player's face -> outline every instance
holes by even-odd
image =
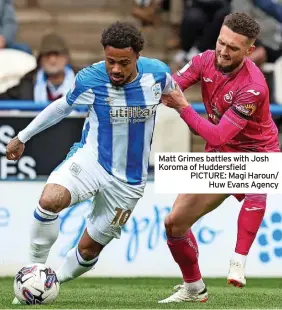
[[[128,48],[120,49],[109,46],[106,46],[105,51],[106,69],[112,84],[119,87],[131,81],[136,77],[137,73],[136,63],[139,56],[140,55],[136,54],[132,48]]]
[[[254,49],[254,45],[248,39],[248,38],[243,35],[234,32],[226,26],[222,26],[216,45],[216,65],[222,72],[227,73],[231,73],[241,65],[245,57],[251,54]]]

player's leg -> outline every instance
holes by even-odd
[[[79,242],[78,246],[72,249],[68,252],[65,260],[62,266],[56,271],[57,277],[60,283],[66,282],[71,280],[85,273],[93,268],[97,262],[100,253],[105,246],[91,238],[88,233],[86,228],[82,237]]]
[[[44,190],[38,206],[34,213],[34,219],[32,227],[30,248],[31,260],[33,262],[45,263],[49,252],[52,245],[55,241],[59,233],[59,212],[65,208],[84,200],[88,199],[93,196],[98,189],[101,183],[105,182],[105,178],[100,177],[100,183],[97,179],[97,175],[102,175],[93,162],[93,155],[85,147],[80,147],[71,150],[71,156],[67,156],[67,159],[54,171],[51,174],[47,181],[47,184]]]
[[[63,264],[56,272],[58,279],[61,283],[71,280],[91,270],[98,260],[99,255],[103,248],[114,238],[120,238],[122,226],[126,223],[135,206],[143,193],[143,188],[134,187],[134,189],[130,186],[123,183],[110,176],[111,179],[109,183],[95,195],[94,204],[94,208],[87,221],[87,227],[77,247],[69,251]]]
[[[50,250],[52,246],[56,240],[59,234],[59,222],[58,213],[62,210],[70,205],[72,200],[71,194],[69,190],[65,187],[61,185],[57,184],[47,184],[44,189],[40,199],[39,204],[35,210],[32,224],[31,229],[30,242],[30,246],[29,250],[30,254],[30,259],[32,263],[45,263],[47,259]],[[20,304],[19,300],[15,297],[12,302],[12,304]],[[54,177],[51,178],[55,181]]]
[[[50,250],[57,238],[59,233],[59,220],[58,216],[59,212],[70,205],[71,201],[71,194],[69,190],[62,185],[54,184],[47,184],[44,189],[40,199],[37,207],[34,212],[33,220],[31,228],[30,243],[30,258],[31,262],[36,263],[45,263],[47,259]]]
[[[165,303],[187,301],[198,301],[203,302],[208,299],[208,294],[202,279],[198,263],[198,256],[199,254],[196,240],[191,230],[192,225],[202,216],[219,206],[228,196],[224,194],[205,194],[201,195],[197,194],[180,194],[177,198],[170,214],[166,218],[165,223],[167,238],[167,243],[174,259],[179,266],[183,276],[184,283],[175,294],[159,302],[161,303]]]
[[[236,244],[235,252],[231,258],[229,271],[227,279],[228,284],[234,285],[234,286],[242,288],[246,285],[245,272],[245,267],[247,256],[255,238],[260,226],[264,216],[266,207],[266,202],[267,194],[247,194],[244,201],[239,214],[238,221],[237,243]]]

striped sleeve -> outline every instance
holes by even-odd
[[[95,96],[92,90],[89,86],[88,79],[86,74],[82,69],[76,76],[75,81],[73,86],[68,92],[66,96],[67,103],[71,106],[76,105],[92,105],[94,102]]]

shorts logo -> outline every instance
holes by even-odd
[[[80,166],[75,163],[72,163],[71,167],[70,165],[70,171],[71,171],[73,175],[78,176],[81,171],[82,170]]]
[[[224,97],[224,101],[229,104],[233,103],[232,102],[233,96],[233,91],[229,91],[229,93],[225,94]]]
[[[161,84],[160,83],[156,83],[156,84],[152,86],[152,92],[155,99],[156,100],[160,100],[162,92],[161,88]]]

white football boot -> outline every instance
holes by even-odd
[[[178,285],[174,287],[174,291],[176,291],[174,294],[167,298],[163,300],[161,300],[157,303],[170,303],[189,302],[206,302],[208,299],[208,293],[206,287],[200,292],[198,293],[194,293],[188,292],[188,290],[184,287],[183,283],[182,285]]]
[[[246,286],[245,271],[244,265],[236,261],[232,260],[230,262],[229,274],[228,272],[227,283],[230,285],[232,285],[239,288],[242,288]]]

